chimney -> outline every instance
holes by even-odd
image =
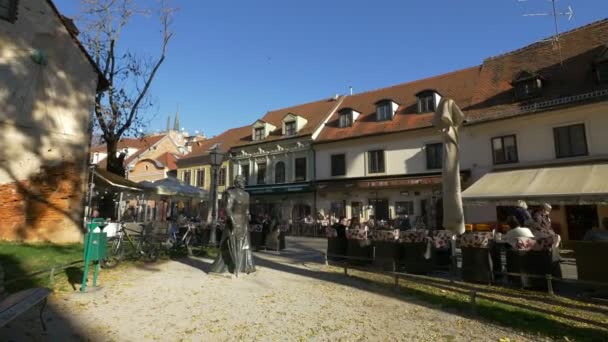
[[[352,97],[353,93],[353,87],[351,86],[349,86],[349,93]]]

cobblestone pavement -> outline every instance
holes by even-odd
[[[0,330],[0,340],[31,341],[49,340],[54,341],[86,340],[99,341],[220,341],[224,340],[267,341],[284,340],[379,341],[498,341],[502,338],[524,342],[527,338],[512,331],[447,312],[412,299],[393,296],[391,292],[354,278],[324,271],[324,265],[320,263],[319,251],[324,249],[324,241],[319,239],[289,238],[289,249],[280,255],[269,253],[257,253],[258,272],[236,278],[206,274],[212,260],[196,258],[165,262],[145,267],[130,267],[107,272],[101,277],[103,288],[86,294],[74,293],[58,293],[51,297],[47,316],[48,333],[42,333],[36,312]]]

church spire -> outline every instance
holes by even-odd
[[[176,111],[174,121],[174,125],[173,129],[178,132],[180,131],[179,118],[179,104],[178,107]]]
[[[169,132],[170,130],[170,115],[167,116],[166,128],[166,132]]]

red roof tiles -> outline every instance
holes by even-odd
[[[261,143],[283,139],[287,139],[300,136],[304,136],[313,134],[315,130],[319,127],[338,104],[340,99],[331,98],[280,109],[269,112],[259,120],[273,125],[277,128],[264,139],[259,141],[253,141],[251,134],[251,126],[247,126],[249,129],[248,135],[234,146],[240,146],[244,145]],[[307,124],[294,135],[286,136],[282,135],[282,121],[285,116],[291,113],[302,117],[307,120]]]
[[[177,168],[177,163],[176,163],[179,158],[175,154],[168,152],[166,152],[155,159],[161,163],[170,170],[176,170]]]
[[[479,67],[469,68],[425,79],[349,96],[342,103],[338,110],[349,108],[361,113],[351,127],[338,127],[339,113],[333,114],[317,139],[318,142],[337,140],[382,133],[389,133],[431,126],[432,113],[417,114],[417,94],[422,91],[431,89],[436,91],[443,96],[452,98],[462,107],[468,106],[471,102],[479,72]],[[376,103],[386,99],[390,99],[398,104],[399,106],[392,120],[384,121],[376,121]]]
[[[521,107],[531,104],[608,88],[608,84],[597,84],[593,70],[594,63],[605,48],[608,41],[608,18],[561,34],[558,47],[552,40],[544,40],[502,55],[486,59],[482,65],[456,71],[446,74],[402,84],[386,88],[348,96],[337,110],[350,108],[362,113],[351,127],[338,128],[338,112],[332,116],[317,139],[320,143],[378,134],[411,130],[430,127],[433,113],[417,114],[416,94],[427,89],[435,90],[444,97],[452,98],[464,110],[468,122],[477,122],[497,119],[522,113]],[[514,76],[523,71],[537,74],[544,80],[540,96],[526,101],[519,101],[515,98],[512,83]],[[383,99],[391,99],[399,105],[394,118],[388,121],[376,121],[376,103]]]
[[[243,127],[233,128],[228,130],[214,137],[197,142],[192,145],[192,152],[180,159],[180,160],[207,155],[210,148],[218,142],[221,151],[226,152],[236,144],[244,140],[251,135],[251,126],[241,126]]]

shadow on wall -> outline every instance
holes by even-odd
[[[67,34],[57,28],[56,32],[36,34],[32,45],[0,32],[0,58],[4,57],[0,69],[0,160],[0,239],[15,240],[68,242],[81,240],[81,220],[83,208],[86,156],[90,133],[89,125],[96,81],[96,77],[89,64]],[[36,63],[32,57],[32,48],[46,52],[46,62]]]

